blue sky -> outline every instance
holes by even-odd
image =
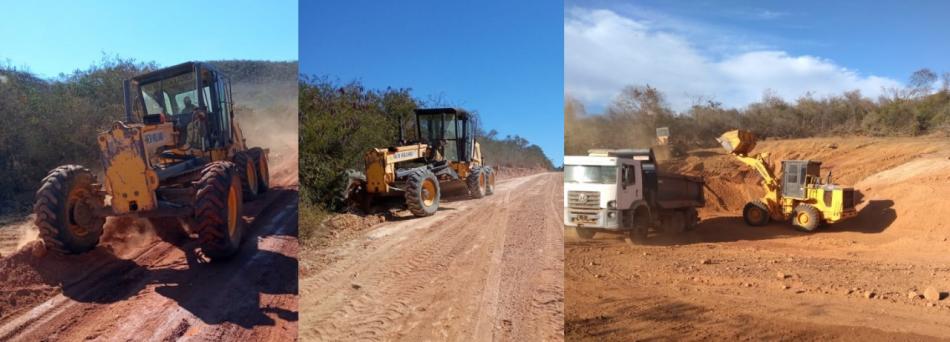
[[[254,1],[248,0],[224,1],[198,1],[170,0],[154,2],[104,0],[100,1],[5,1],[0,16],[0,33],[3,37],[0,46],[0,63],[26,68],[40,76],[50,78],[79,69],[83,69],[102,59],[104,54],[143,61],[153,61],[165,66],[191,60],[238,59],[275,60],[297,60],[297,0]]]
[[[415,96],[424,100],[433,97],[442,97],[449,104],[480,112],[483,128],[499,130],[501,136],[517,134],[540,146],[555,164],[561,165],[563,150],[563,4],[555,1],[528,1],[302,1],[300,12],[300,67],[303,74],[328,76],[343,82],[359,80],[368,88],[412,88]]]
[[[914,70],[926,67],[939,73],[950,72],[950,27],[946,20],[950,2],[918,1],[888,3],[808,1],[572,1],[565,2],[565,91],[588,106],[589,111],[598,112],[627,84],[650,84],[665,92],[671,105],[682,110],[699,98],[716,100],[730,106],[740,107],[759,99],[766,88],[792,101],[810,90],[817,97],[859,88],[865,96],[877,97],[884,88],[902,87]]]

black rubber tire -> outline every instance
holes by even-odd
[[[490,167],[484,167],[487,171],[486,190],[486,195],[493,195],[494,193],[495,181],[495,177],[496,175],[494,170]]]
[[[636,212],[633,210],[623,210],[624,222],[633,222],[629,230],[627,230],[625,240],[628,244],[635,245],[641,244],[646,242],[649,234],[649,218],[636,217]]]
[[[477,199],[482,198],[486,195],[486,187],[487,179],[485,170],[479,167],[477,167],[472,169],[467,178],[466,181],[467,186],[470,196]]]
[[[588,240],[593,239],[596,234],[596,231],[592,229],[582,228],[575,228],[575,231],[579,238],[584,240]]]
[[[261,147],[255,147],[248,150],[248,152],[256,163],[257,167],[259,184],[258,189],[258,195],[266,193],[269,189],[270,185],[269,161],[265,152]]]
[[[813,232],[820,226],[821,220],[820,212],[814,206],[807,204],[801,204],[796,207],[792,220],[794,225],[800,230],[806,232]],[[801,216],[805,216],[807,221],[803,223],[799,221]]]
[[[441,196],[440,189],[440,185],[435,175],[430,171],[426,169],[420,169],[412,172],[409,176],[407,181],[404,198],[408,209],[414,216],[420,217],[431,216],[438,210]],[[429,206],[424,202],[423,185],[427,181],[434,183],[435,191],[435,196],[433,201]]]
[[[254,184],[250,184],[248,174],[249,173],[248,168],[253,169],[249,172],[254,172],[254,177],[259,179],[259,173],[257,169],[256,162],[252,155],[248,152],[236,152],[232,159],[232,160],[237,170],[237,174],[240,179],[243,191],[243,200],[248,201],[255,200],[260,193],[259,181],[255,181]]]
[[[239,249],[243,235],[243,219],[241,218],[242,196],[241,182],[236,165],[230,162],[220,161],[211,163],[204,168],[200,180],[196,183],[197,188],[195,204],[195,215],[196,229],[202,254],[214,260],[225,259],[234,255]],[[234,232],[229,231],[229,218],[228,199],[231,192],[237,197],[235,209],[237,213]]]
[[[76,224],[74,215],[78,201],[69,202],[69,194],[74,191],[85,191],[89,196],[96,196],[94,186],[96,179],[92,172],[80,165],[64,165],[54,169],[42,180],[42,184],[36,194],[33,210],[35,214],[34,224],[39,228],[39,235],[47,249],[64,254],[75,254],[87,252],[96,247],[102,234],[105,217],[88,217],[86,224],[82,226],[86,232],[75,232],[69,229],[70,222]],[[90,200],[104,200],[94,197]]]
[[[743,218],[746,223],[751,226],[762,226],[766,225],[769,221],[770,215],[768,208],[765,203],[760,200],[753,200],[746,204],[743,209]],[[751,211],[758,210],[760,214],[758,220],[754,217],[750,217]]]
[[[687,231],[694,231],[699,221],[698,213],[695,208],[690,208],[685,211],[686,224],[685,229]]]

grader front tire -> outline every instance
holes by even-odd
[[[415,216],[419,217],[432,216],[438,209],[441,197],[439,181],[432,172],[428,170],[417,170],[408,176],[405,192],[405,200],[408,210]]]
[[[102,234],[105,218],[94,216],[95,201],[103,201],[95,192],[93,184],[97,181],[91,171],[79,165],[65,165],[54,169],[43,179],[43,183],[36,194],[36,199],[33,210],[35,214],[35,224],[39,229],[39,234],[47,249],[64,254],[75,254],[87,252],[96,247]]]
[[[487,176],[485,170],[481,168],[473,168],[466,179],[467,187],[471,196],[477,199],[481,198],[485,196],[487,191]]]
[[[243,235],[243,222],[241,218],[242,200],[242,186],[237,167],[233,163],[220,161],[211,163],[203,169],[201,177],[197,184],[195,219],[197,223],[196,230],[199,236],[201,250],[204,255],[209,257],[213,260],[224,259],[232,256],[238,251]]]

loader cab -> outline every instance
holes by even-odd
[[[820,170],[821,162],[808,160],[786,160],[782,162],[783,175],[782,176],[782,196],[797,199],[804,199],[806,195],[806,187],[810,184],[820,184]]]
[[[233,113],[230,80],[209,63],[187,62],[134,77],[125,83],[125,101],[127,122],[149,125],[167,123],[172,123],[179,134],[178,139],[179,147],[188,144],[191,148],[205,151],[226,148],[232,144],[232,127]],[[189,134],[193,138],[189,145]]]
[[[476,129],[476,121],[473,115],[463,109],[451,108],[434,108],[430,109],[419,109],[415,110],[417,121],[418,141],[429,144],[442,154],[445,160],[453,162],[469,162],[473,160]]]

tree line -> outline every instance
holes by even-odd
[[[625,87],[606,108],[603,114],[591,115],[580,102],[567,96],[565,102],[565,154],[583,154],[591,148],[650,147],[654,142],[657,127],[670,127],[673,148],[683,149],[716,146],[715,138],[726,131],[738,128],[749,130],[763,137],[786,138],[799,138],[819,136],[857,135],[880,136],[916,136],[947,129],[950,125],[950,72],[940,75],[929,69],[920,69],[912,74],[904,88],[887,89],[878,98],[869,98],[857,90],[847,91],[840,94],[822,97],[809,93],[791,101],[779,97],[769,90],[764,91],[762,99],[743,108],[728,108],[715,101],[702,101],[681,112],[674,111],[667,103],[662,92],[648,85]]]

